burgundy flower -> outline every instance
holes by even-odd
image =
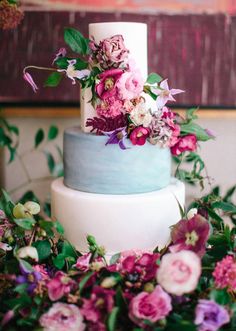
[[[177,156],[186,151],[195,151],[197,146],[197,139],[195,135],[193,134],[188,134],[190,135],[183,136],[179,138],[176,138],[176,142],[175,143],[171,148],[171,153],[176,156]]]
[[[182,220],[177,223],[172,229],[171,233],[171,237],[173,245],[169,247],[171,252],[178,252],[182,250],[189,250],[193,251],[200,256],[204,256],[206,243],[208,239],[210,231],[210,227],[208,221],[200,215],[196,214],[191,219],[187,220]]]
[[[97,286],[94,286],[93,291],[89,299],[87,299],[83,298],[83,304],[81,310],[82,315],[84,316],[86,320],[95,323],[101,322],[106,315],[106,314],[111,312],[113,308],[114,304],[114,296],[115,292],[112,290],[105,289],[101,287]]]
[[[123,72],[123,70],[119,69],[110,69],[101,73],[99,76],[100,81],[95,87],[96,92],[99,97],[103,100],[110,97],[114,96],[117,94],[117,90],[116,85],[117,81],[121,76]]]
[[[145,144],[150,132],[148,128],[146,128],[139,126],[141,127],[137,127],[131,132],[130,137],[130,139],[133,145],[140,145],[140,146]]]
[[[155,278],[158,267],[157,263],[155,262],[159,259],[159,254],[153,253],[142,253],[144,254],[138,256],[134,254],[128,256],[121,260],[119,264],[118,264],[120,272],[124,275],[126,276],[127,280],[131,282],[131,283],[135,283],[137,281],[147,282]]]

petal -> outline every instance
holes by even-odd
[[[36,93],[36,91],[38,88],[34,81],[32,77],[28,72],[24,72],[23,76],[24,80],[28,82],[31,86],[34,92]]]
[[[123,150],[127,149],[127,148],[124,144],[124,139],[123,139],[119,141],[119,147]]]
[[[186,91],[179,89],[171,89],[170,91],[171,95],[175,95],[180,93],[184,93]]]
[[[165,105],[169,99],[168,97],[158,96],[156,100],[156,104],[158,109],[161,109],[164,105],[165,107]]]
[[[160,87],[165,90],[169,91],[168,80],[169,79],[167,79],[163,80],[160,84]]]
[[[76,59],[71,59],[73,60],[68,60],[66,61],[70,64],[68,65],[72,65],[76,64]]]

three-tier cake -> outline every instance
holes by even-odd
[[[119,138],[124,129],[115,130],[99,135],[90,132],[88,121],[98,116],[95,105],[91,101],[93,94],[93,87],[86,87],[81,94],[81,125],[67,129],[64,134],[64,180],[60,178],[54,181],[51,188],[52,196],[52,213],[62,224],[65,229],[65,236],[81,251],[87,251],[86,237],[89,233],[95,237],[98,243],[104,245],[109,256],[120,251],[139,248],[144,250],[153,249],[157,246],[164,246],[168,241],[170,232],[169,228],[180,219],[179,204],[184,205],[185,193],[184,184],[171,176],[171,157],[169,148],[148,142],[142,145],[131,143],[126,134],[119,141],[121,148],[113,142]],[[147,25],[140,23],[119,23],[97,23],[89,25],[89,34],[95,45],[99,45],[102,41],[115,36],[122,36],[128,55],[129,66],[135,66],[145,80],[147,76]],[[156,104],[149,95],[139,97],[145,99],[145,106],[152,112],[156,111]],[[115,81],[107,79],[104,84],[105,93]],[[123,70],[122,65],[117,68],[106,68],[106,73],[110,70]],[[97,88],[96,93],[100,95],[101,89]],[[104,74],[100,74],[102,83]],[[107,142],[109,137],[111,143]]]

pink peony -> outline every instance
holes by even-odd
[[[210,226],[207,220],[198,214],[192,217],[191,219],[187,220],[182,220],[172,227],[171,233],[171,237],[173,245],[169,247],[171,252],[177,252],[183,250],[189,250],[193,251],[201,257],[204,255],[205,251],[206,243],[208,239],[210,232]]]
[[[133,322],[141,327],[145,327],[146,324],[142,320],[146,320],[154,323],[166,317],[172,309],[170,296],[158,285],[152,293],[141,292],[131,300],[129,307],[129,317]]]
[[[171,148],[171,153],[176,156],[177,156],[186,151],[195,151],[196,149],[197,139],[195,135],[193,134],[188,134],[190,135],[183,136],[177,139],[174,140],[176,140],[174,145]]]
[[[188,293],[192,292],[196,287],[201,273],[201,261],[199,257],[192,251],[183,250],[180,252],[167,254],[163,256],[160,266],[157,273],[157,281],[168,293],[177,295],[179,296]]]
[[[102,56],[104,60],[110,64],[115,63],[119,63],[128,61],[127,60],[129,51],[125,48],[124,40],[122,35],[115,35],[110,38],[105,39],[100,42],[99,47],[101,47]]]
[[[57,302],[46,313],[41,316],[39,321],[41,326],[42,326],[44,331],[81,331],[85,330],[85,325],[83,322],[83,318],[78,307],[76,305]]]
[[[101,101],[97,106],[96,109],[96,111],[99,116],[103,116],[107,118],[114,118],[118,116],[122,113],[123,108],[123,104],[121,100],[117,99],[117,98],[118,97],[114,96]]]
[[[97,94],[102,100],[106,99],[110,97],[114,97],[117,93],[117,87],[116,89],[117,81],[121,76],[123,72],[123,70],[119,69],[110,69],[101,73],[99,76],[100,81],[99,82],[95,87],[95,90]]]
[[[233,256],[229,255],[225,256],[221,261],[217,262],[215,269],[213,273],[213,278],[214,276],[216,286],[219,288],[224,288],[228,287],[230,291],[235,291],[236,289],[236,262]]]
[[[88,253],[83,255],[78,258],[75,266],[79,271],[85,272],[89,270],[90,259],[91,257],[91,253]]]
[[[130,136],[130,139],[133,145],[144,145],[148,137],[150,132],[148,128],[146,128],[139,126],[141,127],[137,127],[131,132]]]
[[[75,283],[72,279],[67,276],[67,275],[60,271],[58,271],[55,275],[55,277],[49,281],[47,285],[48,291],[48,295],[50,299],[50,300],[54,301],[58,300],[70,292]]]
[[[117,83],[117,85],[119,96],[122,100],[130,100],[136,98],[138,98],[143,90],[144,80],[141,75],[140,71],[136,69],[137,70],[135,70],[131,72],[128,71],[124,73],[123,74],[119,79]]]

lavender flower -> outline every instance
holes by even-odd
[[[229,315],[226,309],[215,302],[210,300],[199,300],[195,313],[196,315],[194,323],[199,326],[197,331],[215,331],[219,330],[222,325],[229,323],[230,319]]]
[[[38,87],[34,81],[32,77],[28,72],[24,71],[23,74],[23,76],[24,80],[30,84],[34,92],[36,93],[38,89]]]
[[[42,276],[40,272],[34,270],[28,269],[20,260],[20,267],[21,275],[19,275],[16,279],[16,283],[19,284],[26,284],[28,285],[27,290],[29,294],[33,293],[38,284],[38,283],[42,278]]]
[[[124,150],[128,148],[124,145],[124,140],[127,136],[127,132],[125,127],[124,127],[108,132],[103,132],[103,134],[109,137],[109,138],[105,145],[112,144],[119,144],[119,147]]]
[[[61,72],[65,72],[68,78],[70,78],[72,81],[73,86],[75,84],[76,84],[75,78],[82,80],[90,75],[90,70],[86,69],[82,70],[76,70],[75,66],[74,65],[76,64],[76,60],[74,59],[70,60],[67,60],[68,64],[68,65],[67,69],[59,69],[56,71]]]
[[[65,57],[66,53],[67,53],[65,48],[60,48],[56,54],[55,53],[55,58],[54,58],[52,63],[53,65],[55,61],[61,57]]]

